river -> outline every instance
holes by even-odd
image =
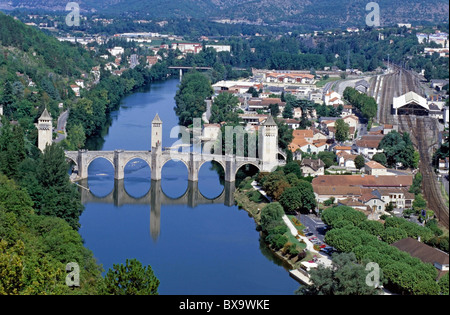
[[[192,206],[189,202],[179,203],[189,186],[187,168],[180,162],[169,162],[163,167],[160,185],[164,196],[159,209],[145,200],[152,185],[149,166],[139,160],[133,160],[125,167],[125,178],[122,185],[130,197],[117,197],[112,164],[105,160],[99,158],[90,164],[88,183],[91,193],[97,197],[95,202],[88,200],[84,202],[85,210],[80,218],[81,227],[79,231],[86,245],[106,271],[115,264],[125,263],[126,259],[136,258],[144,265],[150,265],[160,281],[159,294],[168,295],[292,295],[299,285],[261,241],[254,221],[247,213],[236,206],[227,206],[223,203],[211,203]],[[163,122],[163,146],[171,146],[178,139],[170,138],[170,132],[177,124],[178,120],[173,109],[175,105],[174,97],[180,80],[172,79],[162,82],[154,83],[149,87],[124,98],[119,109],[111,114],[111,124],[99,139],[91,142],[90,146],[98,150],[150,150],[151,122],[157,112]],[[210,162],[200,168],[198,189],[202,195],[209,199],[213,199],[221,195],[224,190],[216,171],[212,170]]]

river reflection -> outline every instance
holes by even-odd
[[[97,203],[104,204],[112,204],[117,207],[121,207],[127,205],[149,205],[151,210],[150,221],[150,234],[155,241],[160,235],[160,223],[161,205],[186,205],[191,208],[195,208],[199,205],[210,205],[221,204],[230,207],[235,205],[234,199],[235,183],[225,182],[225,186],[221,194],[215,198],[211,199],[203,196],[199,190],[199,186],[197,181],[188,181],[188,186],[183,195],[177,198],[173,198],[165,194],[161,186],[161,181],[151,180],[150,188],[146,194],[140,197],[135,197],[130,195],[125,188],[125,180],[118,180],[114,179],[114,188],[112,192],[105,196],[97,196],[88,188],[88,180],[77,182],[84,188],[80,189],[81,195],[81,200],[83,204],[93,204]]]

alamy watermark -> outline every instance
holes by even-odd
[[[71,262],[66,265],[66,271],[69,272],[66,276],[66,277],[65,281],[67,286],[72,287],[79,287],[80,285],[80,268],[77,262]]]
[[[71,27],[74,26],[80,26],[80,8],[78,3],[74,2],[68,2],[66,6],[65,11],[70,11],[65,20],[67,26]]]
[[[376,288],[380,287],[380,268],[378,264],[373,262],[369,262],[371,263],[366,264],[365,270],[370,272],[366,276],[365,282],[367,286],[370,286]]]
[[[187,153],[191,152],[198,153],[198,156],[193,156],[198,158],[202,155],[223,155],[227,156],[232,155],[240,157],[257,158],[257,132],[248,130],[242,126],[225,126],[224,131],[224,140],[220,129],[214,137],[210,138],[203,133],[203,129],[200,118],[193,118],[193,129],[182,126],[176,126],[171,129],[170,138],[178,138],[169,149],[173,159],[175,160],[180,149],[182,153]],[[265,142],[275,144],[269,145],[265,148],[265,153],[274,154],[278,153],[277,134],[272,138]]]
[[[370,11],[366,16],[366,25],[370,27],[379,27],[380,25],[380,7],[378,3],[374,2],[369,2],[366,6],[366,11]]]

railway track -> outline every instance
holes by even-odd
[[[433,119],[428,117],[404,116],[393,116],[391,110],[393,99],[410,91],[423,95],[423,91],[421,87],[419,78],[411,71],[403,69],[393,64],[394,72],[383,77],[383,81],[379,89],[375,92],[379,107],[378,118],[379,123],[384,124],[393,124],[398,126],[398,131],[403,132],[408,132],[414,145],[420,154],[419,170],[423,176],[422,185],[423,194],[428,203],[428,207],[435,212],[436,216],[442,225],[449,229],[449,211],[442,197],[438,180],[435,175],[431,159],[433,152],[433,148],[437,143],[437,133],[438,127]]]
[[[409,132],[413,143],[418,150],[420,155],[419,172],[423,175],[422,184],[422,191],[425,199],[427,200],[429,209],[433,210],[438,220],[445,228],[449,229],[449,211],[441,195],[440,187],[433,168],[431,160],[430,148],[435,144],[429,141],[433,140],[428,131],[433,130],[430,125],[434,124],[434,120],[427,117],[423,117],[405,115],[403,116],[399,116],[399,130]],[[412,117],[414,117],[414,123],[412,118]]]

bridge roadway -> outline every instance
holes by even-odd
[[[161,172],[164,165],[171,160],[183,162],[187,168],[189,181],[198,181],[198,173],[203,164],[207,162],[214,161],[220,164],[223,168],[225,172],[225,182],[234,182],[237,172],[242,166],[250,164],[254,166],[260,171],[270,171],[279,165],[285,163],[285,161],[278,161],[274,164],[269,165],[258,158],[243,157],[232,155],[223,155],[207,154],[191,152],[180,152],[173,150],[162,150],[159,146],[151,151],[126,151],[122,150],[108,151],[90,151],[86,150],[70,151],[65,152],[66,158],[74,162],[77,170],[77,174],[76,181],[82,180],[88,178],[88,169],[90,164],[97,158],[103,158],[109,161],[114,168],[114,178],[121,181],[124,177],[124,168],[131,160],[138,159],[142,160],[148,164],[151,170],[151,180],[161,180]],[[282,152],[277,153],[282,155]]]
[[[181,196],[177,198],[171,198],[165,195],[161,187],[161,181],[156,181],[152,180],[150,189],[145,196],[138,198],[130,196],[126,190],[123,180],[115,180],[113,191],[108,195],[104,197],[95,196],[88,188],[80,188],[82,204],[91,203],[113,204],[121,208],[124,205],[150,205],[150,236],[156,241],[160,235],[161,211],[161,205],[187,205],[194,209],[197,205],[204,204],[223,204],[230,207],[234,205],[234,197],[235,185],[231,182],[225,182],[225,187],[221,194],[215,198],[210,199],[202,195],[198,188],[198,182],[188,181],[188,187],[185,193]],[[79,186],[88,187],[87,178],[79,182]]]

